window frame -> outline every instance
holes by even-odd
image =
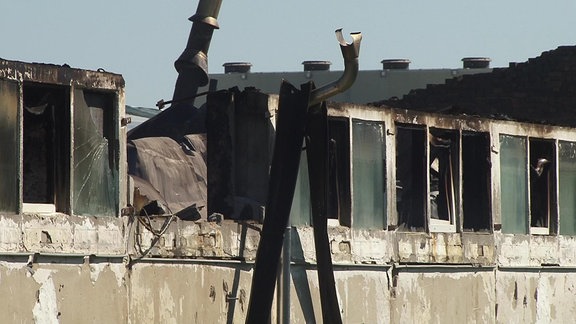
[[[561,171],[572,173],[572,176],[576,175],[576,149],[570,154],[571,159],[568,162],[567,168],[562,167],[564,164],[562,156],[562,150],[561,145],[568,145],[576,148],[576,139],[567,140],[563,139],[558,139],[558,158],[557,162],[558,170],[558,179],[557,183],[558,187],[558,235],[571,236],[576,236],[576,211],[572,209],[572,214],[565,214],[566,207],[563,206],[563,201],[565,198],[572,201],[571,208],[576,204],[574,201],[575,197],[567,197],[562,189],[562,183],[571,179],[572,178],[562,176]],[[564,229],[564,226],[572,228],[572,230],[568,230]],[[576,182],[572,182],[572,187],[576,187]],[[564,221],[564,217],[571,219]],[[576,190],[571,192],[576,194]]]
[[[556,233],[553,224],[557,222],[558,218],[558,188],[557,184],[558,180],[558,139],[545,139],[528,135],[528,181],[529,185],[528,189],[529,195],[529,217],[528,222],[530,234],[537,235],[550,235]],[[546,226],[533,226],[532,223],[534,217],[534,213],[533,209],[536,203],[533,194],[535,190],[533,189],[534,183],[538,177],[535,173],[535,169],[539,166],[534,164],[532,152],[536,150],[532,150],[533,142],[540,142],[545,143],[552,148],[552,152],[550,155],[553,160],[549,162],[550,168],[544,170],[548,178],[547,183],[547,198],[548,202],[547,213]]]
[[[573,132],[567,131],[559,126],[557,131],[550,131],[546,132],[520,127],[513,125],[504,124],[502,125],[495,125],[493,132],[494,136],[498,139],[502,136],[510,136],[524,139],[526,143],[525,157],[526,163],[524,170],[526,179],[527,188],[526,192],[527,210],[526,228],[523,234],[543,236],[551,236],[559,234],[558,225],[560,221],[559,208],[559,199],[560,195],[559,180],[559,167],[558,163],[559,141],[574,141]],[[552,178],[549,184],[552,202],[550,203],[548,212],[549,214],[546,227],[540,226],[532,226],[533,213],[532,209],[534,202],[532,198],[533,185],[534,174],[534,164],[531,160],[531,147],[533,142],[547,142],[552,147],[550,175]],[[504,215],[501,214],[502,197],[500,194],[499,199],[498,215],[501,224],[503,220]],[[500,164],[500,160],[498,160],[498,169],[497,174],[499,185],[503,181]],[[501,154],[500,140],[498,140],[497,152]],[[567,137],[572,139],[565,139]],[[504,229],[501,230],[506,233]]]
[[[119,217],[121,206],[126,200],[121,196],[126,193],[123,187],[126,181],[120,177],[125,174],[125,168],[122,161],[125,156],[121,148],[120,142],[126,132],[120,128],[120,119],[124,109],[120,107],[124,104],[122,88],[115,88],[112,82],[111,87],[95,88],[72,82],[72,85],[34,80],[13,80],[9,78],[0,78],[0,82],[15,85],[17,91],[8,93],[10,97],[15,97],[11,101],[16,102],[15,111],[17,122],[17,134],[15,160],[18,161],[14,167],[16,171],[14,175],[17,185],[17,195],[12,198],[16,207],[13,211],[9,205],[5,212],[20,214],[49,214],[60,213],[70,215],[77,215],[74,211],[73,194],[74,161],[73,154],[74,132],[74,90],[80,90],[104,94],[110,98],[112,111],[107,114],[103,121],[113,139],[110,143],[113,156],[113,171],[116,176],[113,183],[115,194],[113,212],[105,215],[111,217]],[[25,110],[26,101],[25,97],[28,92],[38,94],[53,92],[57,93],[58,98],[54,108],[49,111],[52,117],[47,117],[53,122],[45,129],[56,134],[47,145],[56,147],[47,159],[51,160],[55,167],[48,166],[47,176],[62,177],[57,180],[53,179],[49,182],[50,189],[46,191],[48,201],[36,201],[37,199],[26,200],[24,193],[24,153],[24,140],[26,136],[24,128]],[[31,152],[33,156],[37,152],[34,148]],[[103,215],[93,215],[83,214],[87,216],[105,216]],[[31,125],[36,125],[34,121]]]
[[[384,225],[378,228],[370,226],[365,227],[354,226],[355,228],[370,229],[378,229],[383,230],[388,227],[389,218],[388,207],[389,203],[388,194],[389,190],[388,185],[388,180],[389,178],[387,172],[388,168],[387,164],[388,156],[387,158],[386,127],[386,121],[379,119],[371,119],[352,117],[351,116],[349,126],[350,124],[350,162],[351,170],[350,174],[351,196],[351,204],[352,224],[357,223],[358,212],[356,205],[356,197],[359,193],[359,190],[356,190],[355,181],[356,183],[355,177],[358,176],[355,171],[354,157],[358,154],[355,149],[355,140],[354,135],[356,125],[365,124],[378,124],[381,128],[381,132],[379,140],[382,144],[381,152],[382,154],[382,197],[381,195],[382,202],[382,223]],[[377,215],[373,215],[373,217],[377,217]]]
[[[460,179],[461,175],[461,134],[460,130],[449,129],[427,126],[426,125],[427,135],[427,141],[426,145],[427,155],[427,166],[426,170],[427,178],[427,189],[426,193],[427,201],[427,218],[429,230],[431,232],[455,233],[458,220],[461,214],[459,206],[461,199]],[[432,155],[433,137],[432,130],[438,131],[455,133],[457,142],[454,146],[452,143],[447,144],[449,149],[448,163],[448,167],[450,171],[449,175],[451,184],[446,198],[448,206],[448,220],[433,218],[432,207],[432,184],[431,175],[432,163],[434,163],[431,159]],[[458,161],[456,166],[454,166],[454,160]],[[456,152],[452,151],[456,148]]]

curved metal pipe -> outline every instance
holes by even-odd
[[[357,76],[359,67],[358,59],[362,34],[359,32],[352,33],[350,34],[353,40],[353,43],[347,43],[342,35],[342,29],[338,29],[335,31],[338,42],[339,41],[344,61],[344,71],[340,78],[335,81],[316,89],[311,92],[310,102],[310,106],[317,104],[329,98],[350,88],[354,82]]]

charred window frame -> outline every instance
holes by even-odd
[[[396,139],[396,191],[398,222],[399,228],[406,230],[424,230],[427,226],[430,232],[455,232],[461,223],[463,231],[490,231],[491,225],[490,137],[488,132],[474,132],[415,125],[397,124]]]
[[[90,89],[75,88],[74,93],[74,125],[73,136],[74,140],[73,149],[73,199],[72,206],[74,214],[99,216],[118,215],[119,183],[118,179],[119,151],[118,117],[116,108],[118,100],[114,92],[97,91]]]
[[[425,126],[401,124],[396,124],[396,200],[398,223],[398,228],[402,230],[425,231],[426,227],[427,202],[426,195],[427,173],[426,171],[427,159],[426,147],[427,131]]]
[[[542,235],[552,234],[556,232],[558,216],[557,174],[556,151],[557,144],[555,140],[530,137],[500,134],[500,167],[502,231],[505,233],[518,234],[528,233]]]
[[[490,138],[489,133],[473,132],[462,132],[462,147],[461,151],[462,171],[461,175],[462,179],[462,198],[463,220],[463,231],[489,231],[491,227],[491,183]]]
[[[13,81],[0,79],[0,180],[0,212],[16,214],[19,209],[20,194],[18,177],[19,169],[19,125],[20,85]]]
[[[546,235],[555,233],[557,215],[557,196],[556,171],[557,167],[556,158],[556,144],[555,140],[542,139],[536,138],[529,138],[529,160],[530,170],[529,174],[530,210],[530,234],[537,234]]]
[[[523,137],[500,134],[499,139],[500,147],[499,151],[500,159],[500,201],[502,230],[505,233],[518,234],[523,234],[527,232],[528,228],[528,182],[527,139]]]
[[[328,220],[332,219],[333,224],[351,227],[351,200],[350,163],[350,124],[349,119],[344,118],[328,117],[329,160],[328,189],[328,204],[327,212]]]
[[[0,153],[2,157],[0,164],[0,174],[3,183],[0,187],[0,212],[49,213],[58,212],[77,215],[106,216],[119,216],[119,192],[120,182],[118,177],[120,152],[119,137],[118,93],[113,90],[100,92],[53,84],[26,81],[22,82],[0,79],[0,135]]]
[[[329,156],[328,163],[327,202],[327,210],[328,224],[331,225],[351,226],[351,200],[350,177],[350,128],[348,118],[328,117],[328,144]],[[307,162],[306,154],[302,154],[300,164],[294,197],[292,203],[290,219],[292,225],[308,225],[312,224],[312,218],[310,200],[310,191]]]
[[[428,200],[429,230],[432,232],[456,232],[456,223],[459,213],[459,163],[460,141],[459,131],[429,127],[428,132]]]
[[[57,212],[69,213],[70,195],[69,189],[70,179],[70,112],[69,87],[25,82],[22,87],[23,108],[21,113],[22,125],[22,212]]]
[[[357,119],[353,119],[352,124],[352,157],[353,199],[353,225],[356,228],[383,229],[387,228],[386,173],[386,154],[384,132],[384,123],[380,121],[368,121]]]

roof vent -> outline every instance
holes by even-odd
[[[404,70],[408,69],[411,62],[409,59],[385,59],[380,62],[383,64],[383,69],[386,70]]]
[[[305,61],[301,63],[304,65],[304,71],[328,71],[330,68],[331,62],[329,61]]]
[[[491,59],[487,57],[464,57],[466,58],[462,58],[463,66],[463,68],[475,69],[482,68],[489,68],[490,63]]]
[[[229,62],[223,64],[225,73],[246,73],[250,72],[250,71],[252,64],[248,62]]]

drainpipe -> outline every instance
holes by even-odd
[[[199,88],[208,84],[208,60],[207,55],[214,29],[219,29],[217,18],[221,4],[221,0],[200,0],[198,5],[196,14],[188,19],[193,22],[186,47],[183,52],[174,64],[176,69],[179,74],[175,86],[172,102],[185,101],[189,102],[193,105],[195,96]]]
[[[338,42],[339,41],[342,54],[344,61],[344,71],[339,79],[323,86],[312,91],[310,101],[310,106],[316,105],[329,98],[350,88],[354,82],[357,76],[359,67],[358,58],[362,36],[360,32],[352,33],[350,34],[353,40],[353,43],[346,43],[342,34],[342,29],[338,29],[335,31]]]

